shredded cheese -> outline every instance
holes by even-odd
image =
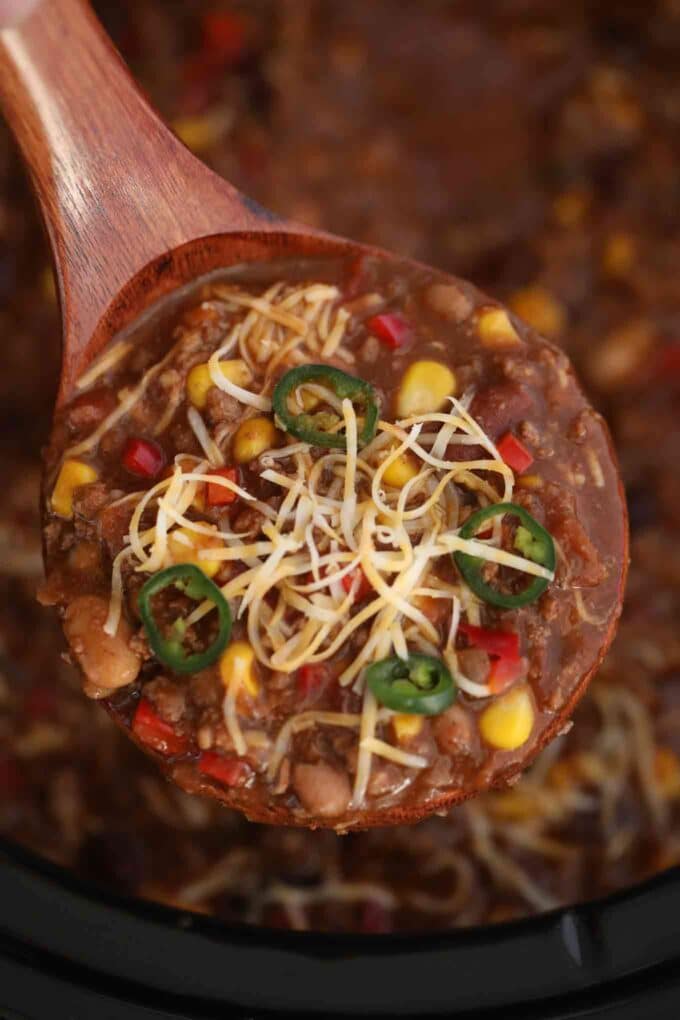
[[[281,492],[276,507],[257,499],[241,485],[209,471],[226,463],[221,447],[229,432],[212,434],[196,407],[187,407],[187,420],[206,459],[178,454],[169,477],[124,498],[134,504],[125,544],[113,561],[107,633],[115,634],[122,614],[125,570],[152,573],[172,562],[169,539],[183,540],[177,529],[218,536],[222,546],[198,551],[198,559],[244,566],[221,585],[236,618],[244,620],[249,641],[261,666],[289,675],[303,665],[332,660],[363,627],[366,635],[338,679],[361,697],[361,713],[309,711],[292,715],[282,725],[267,756],[267,775],[274,780],[296,734],[316,725],[357,729],[359,752],[351,805],[360,809],[366,796],[375,755],[414,770],[427,767],[428,759],[390,744],[380,727],[388,718],[364,683],[364,669],[373,661],[393,654],[404,658],[415,649],[439,655],[439,632],[422,608],[420,598],[451,600],[451,615],[444,655],[462,690],[474,697],[489,697],[489,688],[465,678],[458,667],[455,642],[462,612],[472,624],[480,623],[480,604],[464,584],[450,584],[437,576],[437,561],[458,550],[510,569],[552,581],[554,574],[538,563],[502,548],[500,520],[493,524],[490,538],[461,538],[461,507],[475,497],[481,506],[512,499],[514,473],[500,458],[496,446],[469,412],[472,394],[450,399],[443,411],[412,416],[396,423],[380,420],[373,440],[359,451],[359,425],[354,405],[317,383],[309,383],[293,397],[301,404],[307,395],[333,409],[346,438],[346,450],[319,453],[304,442],[290,442],[265,454],[261,477]],[[223,339],[207,360],[211,383],[243,405],[243,414],[271,411],[271,390],[282,365],[352,354],[340,348],[351,316],[336,287],[320,283],[290,286],[278,281],[258,297],[226,283],[214,287],[223,327]],[[261,514],[262,520],[250,538],[195,519],[198,486],[207,482],[224,487]],[[150,383],[173,358],[177,345],[130,390],[121,394],[117,407],[92,434],[66,452],[68,457],[88,451],[142,399]],[[267,748],[240,725],[237,692],[229,686],[223,698],[223,723],[238,755],[246,754],[249,746]],[[253,391],[233,384],[221,371],[219,360],[236,349],[253,373]],[[120,362],[131,347],[115,346],[79,382],[83,389]],[[385,473],[404,453],[414,460],[416,470],[401,488],[385,485]],[[461,446],[480,446],[485,455],[473,460],[454,460],[449,452]],[[215,609],[208,599],[191,611],[185,622],[191,627]],[[177,394],[156,426],[166,428],[177,408]],[[356,603],[362,574],[371,592]],[[590,471],[598,485],[599,461],[590,458]],[[577,605],[584,620],[588,614],[577,592]]]

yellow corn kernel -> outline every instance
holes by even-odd
[[[439,362],[424,360],[412,363],[403,375],[397,395],[396,405],[397,419],[438,411],[444,406],[447,396],[454,394],[456,390],[456,377],[448,367]]]
[[[654,775],[661,794],[669,799],[678,797],[680,793],[680,762],[676,754],[668,747],[663,746],[656,749],[654,760]]]
[[[510,306],[516,314],[544,336],[551,338],[561,333],[565,326],[566,318],[564,306],[556,300],[552,293],[542,286],[534,285],[515,292],[510,301]]]
[[[567,228],[578,226],[585,219],[590,203],[590,195],[583,190],[573,190],[562,193],[553,200],[553,214],[560,225]]]
[[[399,743],[406,743],[420,733],[423,725],[423,716],[415,714],[396,714],[391,720],[395,735]]]
[[[180,117],[172,123],[173,129],[182,142],[190,149],[195,152],[202,152],[214,145],[220,136],[223,126],[214,115],[207,114],[203,115]]]
[[[71,518],[73,514],[73,498],[75,489],[79,487],[96,481],[99,476],[95,468],[85,462],[74,459],[66,459],[61,466],[53,491],[51,499],[51,507],[56,514],[65,518]]]
[[[586,368],[590,380],[603,390],[613,390],[639,381],[650,354],[656,342],[656,332],[651,321],[643,319],[634,319],[613,330],[591,349],[587,358]]]
[[[225,689],[234,685],[237,690],[243,688],[253,699],[259,694],[260,686],[256,675],[255,654],[251,645],[247,641],[238,640],[231,643],[222,655],[219,662],[220,677]]]
[[[190,563],[197,566],[209,577],[213,577],[218,571],[222,565],[220,560],[204,559],[198,555],[203,550],[223,548],[224,544],[217,533],[217,527],[214,536],[196,532],[183,526],[171,532],[168,538],[168,546],[171,562],[175,564],[180,563]]]
[[[418,475],[419,471],[419,463],[416,457],[411,453],[407,451],[397,457],[386,469],[382,477],[386,485],[396,488],[403,488],[410,480]]]
[[[188,374],[186,383],[187,393],[190,401],[197,409],[202,410],[206,405],[208,393],[213,384],[207,363],[200,363],[192,368]],[[245,387],[252,381],[252,375],[248,366],[242,359],[219,361],[219,366],[223,376],[231,382],[240,387]]]
[[[602,257],[602,268],[607,275],[615,277],[622,277],[627,275],[633,267],[636,255],[634,238],[630,234],[619,232],[610,236],[605,245]]]
[[[278,433],[272,421],[264,417],[255,417],[242,422],[234,435],[232,449],[233,458],[238,464],[246,463],[256,458],[276,444]]]
[[[499,350],[515,347],[522,342],[505,309],[498,307],[487,307],[480,310],[477,317],[477,328],[482,345],[488,348]]]
[[[516,485],[525,489],[536,489],[541,488],[543,484],[543,480],[541,476],[537,474],[525,474],[516,479]]]
[[[490,745],[502,750],[514,750],[526,743],[532,731],[535,714],[530,692],[526,685],[521,684],[511,689],[505,694],[499,697],[480,714],[479,726],[482,737]]]

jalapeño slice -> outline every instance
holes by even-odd
[[[364,447],[376,434],[379,410],[375,390],[369,383],[332,366],[317,364],[309,364],[296,367],[285,373],[275,387],[272,399],[276,420],[285,431],[303,441],[318,447],[346,449],[346,438],[344,434],[333,430],[342,421],[337,414],[326,411],[295,414],[289,408],[288,401],[299,386],[307,382],[316,382],[330,390],[340,399],[349,398],[358,409],[364,420],[358,439],[359,446]]]
[[[494,517],[508,514],[517,518],[520,523],[514,534],[514,548],[521,555],[553,572],[556,564],[555,546],[551,535],[522,507],[513,503],[501,503],[488,506],[471,515],[460,530],[460,537],[466,539],[474,538],[481,525]],[[546,589],[550,583],[547,578],[534,576],[528,585],[519,592],[510,594],[501,592],[484,579],[483,570],[486,561],[482,558],[457,550],[453,555],[455,563],[468,586],[479,598],[492,605],[507,609],[514,609],[535,601]]]
[[[195,673],[211,665],[218,658],[230,639],[232,622],[230,608],[218,586],[193,564],[178,564],[160,571],[149,578],[139,592],[138,600],[139,610],[151,648],[158,660],[180,675]],[[173,586],[192,599],[199,601],[206,599],[214,603],[218,616],[218,633],[213,642],[202,652],[187,653],[184,643],[187,627],[185,621],[179,617],[173,622],[167,633],[161,630],[155,618],[151,604],[152,597],[169,587]]]

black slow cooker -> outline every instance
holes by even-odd
[[[680,913],[680,874],[676,868],[624,893],[523,921],[433,935],[324,935],[227,926],[212,919],[134,900],[124,900],[92,886],[11,844],[0,849],[0,1015],[3,1020],[197,1020],[286,1016],[368,1017],[372,1016],[447,1017],[471,1020],[500,1017],[530,1020],[584,1017],[656,1020],[680,1016],[680,946],[677,917]]]

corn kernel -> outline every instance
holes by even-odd
[[[680,762],[677,756],[670,748],[663,746],[656,749],[654,761],[654,775],[660,791],[664,797],[673,798],[680,796]]]
[[[479,311],[477,319],[477,325],[479,336],[483,346],[491,349],[500,350],[515,347],[522,342],[505,309],[498,307],[487,307]]]
[[[406,743],[420,733],[423,725],[423,720],[422,716],[415,714],[397,714],[391,720],[395,735],[399,743]]]
[[[418,475],[419,471],[419,464],[417,458],[411,453],[407,451],[398,456],[385,470],[382,477],[386,485],[396,488],[403,488],[410,480]]]
[[[633,267],[636,253],[634,239],[628,234],[619,232],[612,235],[606,242],[602,257],[602,267],[605,273],[614,277],[622,277],[628,274]]]
[[[516,314],[544,336],[551,338],[561,333],[565,325],[566,316],[564,308],[547,289],[538,285],[534,285],[515,292],[510,301],[511,308]]]
[[[75,489],[79,487],[96,481],[99,476],[95,468],[88,464],[75,459],[66,459],[61,466],[54,488],[51,499],[51,505],[54,512],[63,518],[71,518],[73,514],[73,498]]]
[[[190,149],[195,152],[202,152],[214,145],[221,135],[223,128],[222,120],[213,114],[209,114],[182,117],[175,120],[172,125],[173,129],[182,142]]]
[[[578,226],[585,219],[590,203],[590,196],[586,191],[576,189],[562,193],[553,200],[553,214],[560,225],[566,228]]]
[[[207,363],[200,363],[192,368],[188,374],[186,383],[187,393],[190,401],[197,409],[201,410],[205,408],[209,391],[214,384],[211,378]],[[250,369],[242,359],[219,361],[219,367],[223,376],[231,382],[240,387],[246,387],[252,380]]]
[[[525,474],[516,479],[516,485],[522,488],[531,490],[541,488],[543,484],[543,480],[541,476],[537,474]]]
[[[220,658],[219,666],[221,681],[226,689],[234,685],[238,691],[241,687],[253,698],[258,696],[260,687],[256,674],[254,650],[248,642],[237,640],[230,644]]]
[[[255,417],[242,422],[234,435],[232,448],[233,458],[237,464],[246,463],[256,458],[276,444],[278,433],[272,421],[264,417]]]
[[[635,319],[610,332],[604,339],[591,350],[587,363],[587,369],[590,379],[603,390],[610,390],[638,381],[656,341],[656,334],[650,321],[642,319]]]
[[[204,559],[198,555],[202,550],[223,548],[223,541],[219,538],[216,527],[214,536],[196,532],[191,529],[185,527],[176,529],[169,534],[168,541],[168,547],[172,564],[187,563],[196,565],[209,577],[213,577],[219,570],[222,564],[220,560]]]
[[[480,732],[485,741],[492,746],[502,750],[514,750],[526,743],[532,731],[535,715],[530,692],[526,685],[518,685],[497,699],[481,713],[479,721]]]
[[[444,406],[447,397],[456,392],[456,376],[447,366],[435,361],[422,360],[412,363],[403,375],[397,396],[396,404],[397,418],[403,418],[438,411]]]

